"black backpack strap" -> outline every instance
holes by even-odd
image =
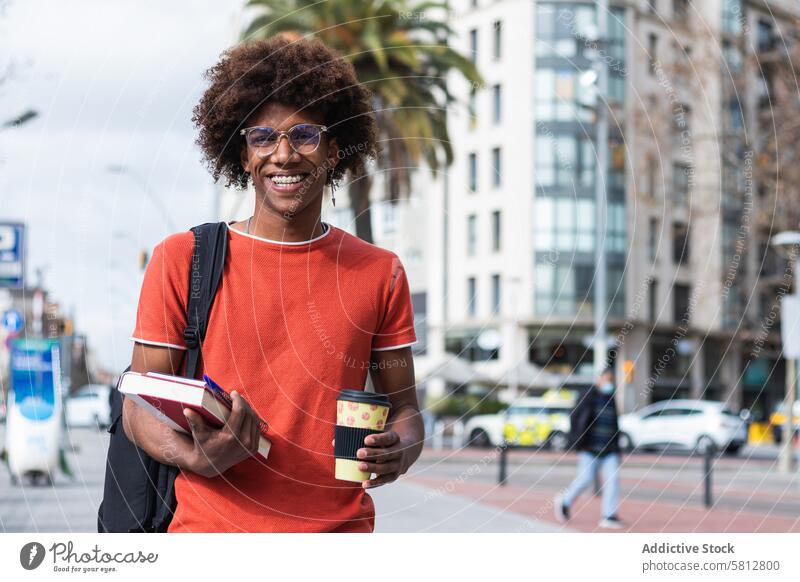
[[[187,310],[187,326],[184,332],[184,339],[188,349],[184,377],[195,377],[200,360],[202,343],[205,338],[210,310],[222,277],[227,249],[227,225],[224,221],[217,223],[207,223],[191,228],[195,236],[195,241],[191,264]]]
[[[184,332],[184,339],[188,348],[185,361],[184,376],[194,378],[197,373],[201,356],[202,343],[205,339],[210,311],[222,277],[227,253],[227,225],[224,221],[217,223],[206,223],[192,228],[195,238],[191,263],[187,307],[187,326]],[[152,531],[165,533],[177,505],[174,487],[174,482],[180,469],[174,466],[161,464],[156,486],[161,499],[152,523]]]

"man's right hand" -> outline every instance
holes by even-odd
[[[258,451],[260,441],[259,418],[244,398],[238,392],[232,391],[231,396],[233,402],[232,411],[225,425],[217,429],[207,424],[199,413],[189,409],[184,409],[184,413],[191,428],[194,441],[194,450],[190,470],[204,477],[212,477],[220,475],[231,467],[248,458]]]

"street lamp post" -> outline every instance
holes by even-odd
[[[797,328],[800,323],[800,258],[797,253],[800,248],[800,232],[790,231],[785,231],[773,236],[771,243],[777,248],[782,250],[792,264],[793,276],[793,294],[784,296],[781,307],[781,324],[782,348],[786,362],[786,391],[784,407],[787,413],[783,429],[783,436],[779,459],[779,471],[786,474],[793,473],[795,466],[793,445],[794,429],[793,415],[796,396],[796,361],[800,352],[800,332]]]
[[[595,195],[596,213],[595,260],[596,264],[594,294],[594,307],[593,311],[595,332],[594,343],[594,361],[595,377],[599,376],[607,364],[607,289],[606,272],[607,268],[606,253],[606,221],[607,217],[606,174],[608,163],[608,113],[606,103],[608,91],[608,67],[599,50],[596,55],[595,65],[597,74],[596,115],[596,152]],[[596,5],[598,30],[597,37],[598,49],[607,46],[608,30],[608,0],[598,0]]]

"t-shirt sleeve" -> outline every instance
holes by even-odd
[[[186,249],[186,244],[181,235],[173,235],[156,245],[146,269],[141,288],[134,330],[130,338],[134,342],[179,349],[187,349],[183,336],[186,325],[186,299],[188,291],[189,257],[191,249]]]
[[[414,329],[414,315],[408,280],[402,262],[395,256],[392,260],[392,267],[390,273],[385,297],[383,315],[372,343],[372,351],[378,351],[387,350],[410,346],[416,343],[417,339]]]

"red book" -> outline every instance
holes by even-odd
[[[230,397],[215,386],[214,390],[204,381],[152,372],[143,373],[128,371],[123,374],[119,383],[119,390],[138,405],[152,414],[160,421],[173,429],[191,435],[191,430],[183,411],[184,407],[198,412],[208,424],[216,428],[222,427],[231,413]],[[262,432],[257,456],[266,461],[272,443],[264,436],[264,426],[262,421]]]

